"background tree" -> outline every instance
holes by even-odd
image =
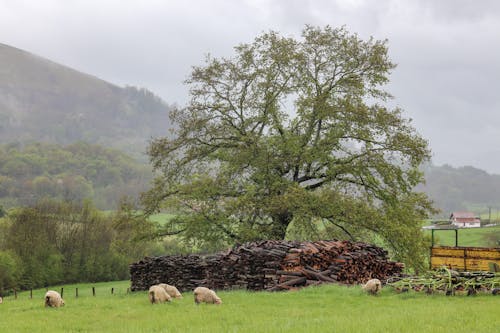
[[[38,287],[64,283],[121,280],[129,277],[129,264],[148,255],[158,254],[159,243],[150,239],[156,229],[155,225],[140,215],[134,215],[131,204],[124,202],[118,210],[112,214],[100,212],[88,201],[81,204],[44,199],[31,207],[12,209],[8,217],[0,220],[0,281],[0,288],[18,287],[23,288]]]
[[[427,142],[417,134],[398,108],[390,109],[382,104],[392,96],[382,88],[395,65],[388,59],[386,42],[372,39],[365,41],[341,28],[305,26],[300,40],[283,37],[274,32],[262,34],[251,43],[236,46],[235,57],[218,59],[207,57],[205,66],[195,67],[187,81],[190,86],[191,101],[188,105],[171,113],[173,122],[177,125],[173,138],[159,138],[150,143],[149,154],[154,168],[161,173],[154,186],[142,196],[149,213],[164,207],[173,207],[183,213],[169,223],[169,233],[179,233],[187,239],[223,244],[261,238],[284,238],[291,223],[298,227],[320,230],[321,222],[327,221],[345,236],[357,239],[376,234],[384,240],[398,258],[417,265],[423,244],[420,222],[432,209],[426,197],[411,191],[423,178],[417,167],[430,157]]]
[[[6,212],[2,205],[0,205],[0,218],[4,217],[6,214]]]

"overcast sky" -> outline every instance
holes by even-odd
[[[170,104],[184,105],[187,99],[187,87],[182,84],[193,65],[202,65],[205,55],[209,53],[214,56],[231,56],[235,45],[252,41],[258,35],[265,31],[276,30],[284,35],[299,38],[305,24],[337,27],[345,25],[348,30],[365,38],[388,39],[390,59],[399,65],[392,74],[388,90],[395,96],[394,103],[405,110],[405,116],[413,119],[413,126],[429,141],[433,154],[433,162],[438,165],[446,163],[455,166],[472,165],[500,175],[500,0],[374,0],[370,1],[356,0],[167,0],[163,1],[143,0],[46,0],[40,1],[0,0],[0,42],[31,52],[119,85],[131,85],[148,88]]]

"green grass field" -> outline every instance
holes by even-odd
[[[461,246],[495,247],[500,247],[498,243],[500,240],[500,226],[493,227],[476,228],[462,229],[458,229],[458,245]],[[454,246],[455,244],[455,231],[435,231],[435,245]],[[426,231],[430,234],[432,231]]]
[[[238,291],[218,292],[223,301],[223,305],[194,305],[192,293],[184,293],[184,298],[168,304],[150,305],[146,292],[126,293],[129,281],[96,284],[96,297],[92,296],[91,285],[73,285],[64,287],[65,308],[43,308],[44,289],[33,291],[33,299],[29,299],[29,292],[20,293],[17,299],[11,296],[5,298],[0,307],[0,332],[51,332],[245,332],[469,332],[494,332],[500,328],[500,297],[491,295],[461,296],[428,295],[416,293],[396,294],[389,288],[385,288],[379,296],[371,296],[364,294],[359,286],[349,287],[334,285],[307,288],[294,292],[279,293]],[[75,287],[79,287],[79,297],[75,298]],[[115,294],[111,295],[110,288],[115,287]],[[53,287],[55,291],[61,287]]]
[[[158,214],[151,215],[149,218],[151,221],[159,223],[161,225],[163,225],[167,223],[168,221],[176,216],[175,214],[165,213],[156,213]]]

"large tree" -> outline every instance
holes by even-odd
[[[398,108],[391,109],[384,105],[391,96],[384,88],[394,64],[389,59],[386,41],[370,39],[366,41],[342,28],[305,26],[300,40],[284,37],[275,32],[263,33],[251,43],[238,45],[232,58],[207,58],[204,66],[194,67],[187,83],[190,87],[190,101],[186,107],[176,109],[171,115],[176,127],[171,138],[159,138],[152,141],[148,151],[153,165],[159,174],[153,186],[143,197],[147,212],[152,213],[164,207],[173,207],[183,212],[168,224],[166,233],[180,233],[187,239],[229,242],[266,238],[284,239],[291,223],[302,228],[317,229],[318,222],[325,221],[355,240],[373,232],[383,238],[399,258],[416,263],[421,262],[422,235],[419,231],[420,222],[432,209],[426,196],[413,192],[413,187],[423,179],[417,167],[431,155],[426,142],[414,129]]]

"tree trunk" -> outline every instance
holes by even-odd
[[[271,232],[271,239],[281,240],[285,239],[286,234],[288,226],[291,222],[293,218],[293,216],[290,212],[286,211],[282,211],[277,213],[272,216],[273,222],[273,224]]]

